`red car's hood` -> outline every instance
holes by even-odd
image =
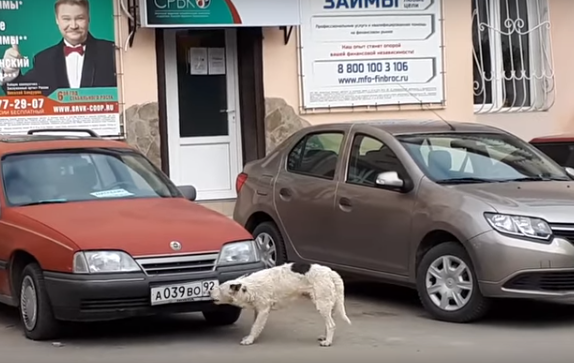
[[[64,203],[14,208],[14,212],[21,214],[47,226],[69,238],[83,250],[123,250],[134,256],[180,253],[192,253],[210,251],[218,251],[224,243],[232,241],[251,239],[251,235],[238,224],[229,218],[199,205],[180,198],[159,198],[152,199],[112,200]],[[170,241],[179,241],[182,246],[181,251],[173,251],[170,246]]]

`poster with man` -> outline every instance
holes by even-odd
[[[117,82],[113,0],[11,0],[0,2],[0,78],[0,134],[25,134],[29,129],[42,128],[89,128],[104,136],[115,136],[120,135],[119,109]]]

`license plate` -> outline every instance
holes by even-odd
[[[209,293],[212,289],[218,286],[218,280],[205,280],[203,281],[198,281],[183,283],[160,286],[151,288],[151,305],[157,305],[195,301],[200,301],[211,300]]]

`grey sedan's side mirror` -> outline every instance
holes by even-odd
[[[196,199],[197,193],[195,187],[190,185],[186,185],[188,186],[179,186],[178,188],[185,198],[191,201],[195,201]]]
[[[393,171],[388,171],[390,172],[385,172],[378,174],[375,181],[375,185],[379,188],[393,190],[402,189],[405,183],[400,177],[397,172]]]
[[[564,167],[565,171],[568,175],[570,177],[574,179],[574,169],[570,167]]]

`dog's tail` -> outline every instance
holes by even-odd
[[[332,275],[332,279],[335,286],[335,289],[337,297],[334,308],[337,314],[338,313],[340,317],[350,325],[352,324],[346,313],[345,306],[344,283],[341,277],[337,272],[333,271]]]

